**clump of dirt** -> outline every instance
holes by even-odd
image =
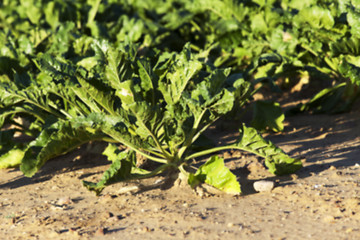
[[[96,181],[110,164],[99,155],[88,153],[86,148],[58,158],[47,163],[41,172],[33,178],[25,178],[18,169],[1,170],[0,181],[0,238],[5,239],[119,239],[215,239],[360,239],[360,135],[360,110],[349,113],[336,115],[298,115],[287,118],[285,132],[265,136],[293,157],[303,159],[304,167],[295,174],[288,176],[274,176],[267,172],[260,160],[250,154],[237,151],[220,152],[226,159],[227,166],[237,175],[242,186],[242,196],[233,196],[215,193],[205,188],[194,191],[190,188],[174,186],[166,189],[161,188],[162,176],[138,182],[120,183],[107,187],[101,196],[97,197],[82,186],[81,180]],[[231,130],[227,132],[220,128],[216,128],[208,132],[221,141],[228,141],[236,138],[236,131]],[[259,180],[273,181],[276,185],[272,191],[258,193],[254,190],[253,183]],[[141,187],[151,185],[155,187]]]

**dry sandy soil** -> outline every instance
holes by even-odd
[[[356,104],[352,112],[338,115],[299,115],[287,118],[285,131],[280,134],[269,134],[265,137],[270,139],[293,157],[304,159],[304,168],[292,175],[279,177],[269,174],[263,166],[261,160],[245,153],[235,151],[219,153],[228,159],[226,164],[238,177],[242,185],[243,194],[239,196],[220,195],[202,188],[195,192],[189,188],[173,186],[165,188],[159,187],[147,188],[143,186],[160,182],[164,177],[159,177],[140,182],[122,183],[109,186],[99,198],[82,186],[81,180],[97,181],[109,164],[99,155],[85,152],[90,148],[83,148],[75,152],[48,162],[40,173],[31,179],[24,177],[18,169],[1,170],[0,179],[0,239],[7,239],[194,239],[198,240],[205,239],[360,239],[360,104]],[[275,188],[270,192],[256,193],[252,184],[258,180],[270,180],[275,182]],[[209,132],[220,141],[228,141],[236,136],[235,131],[226,132],[221,125]],[[124,187],[135,191],[123,193]],[[139,184],[144,187],[135,188]]]

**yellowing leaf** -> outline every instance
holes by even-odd
[[[241,190],[239,182],[236,180],[236,176],[224,165],[224,160],[217,156],[212,156],[208,161],[199,168],[197,172],[189,177],[189,185],[193,186],[200,182],[204,182],[217,188],[227,193],[232,194],[240,194]]]
[[[0,156],[0,169],[6,168],[10,168],[19,166],[24,155],[24,151],[23,150],[14,148],[8,152]]]

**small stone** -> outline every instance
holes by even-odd
[[[59,205],[53,205],[49,208],[53,211],[65,210],[63,209],[65,208]]]
[[[265,180],[262,180],[254,182],[253,186],[255,190],[255,191],[260,192],[270,192],[274,187],[274,182],[272,181]]]
[[[60,198],[56,203],[56,204],[61,206],[64,205],[68,205],[72,203],[72,200],[68,197],[62,197],[64,198]]]
[[[106,228],[100,228],[95,232],[95,236],[104,236],[106,232]]]
[[[331,223],[335,221],[335,218],[332,216],[327,216],[323,218],[323,221],[329,223]]]
[[[107,212],[104,212],[102,217],[103,217],[104,220],[106,220],[114,216],[114,214],[110,212],[106,211]]]
[[[235,151],[233,152],[231,157],[234,158],[240,158],[242,155],[243,154],[239,151]]]
[[[227,226],[228,227],[230,228],[234,226],[234,224],[232,223],[228,223]]]
[[[106,194],[104,195],[99,199],[101,203],[107,203],[111,201],[112,200],[112,196],[110,194]]]
[[[75,236],[80,236],[80,234],[77,230],[76,228],[71,228],[70,227],[69,232]]]
[[[122,220],[122,216],[121,215],[119,216],[113,216],[107,219],[108,222],[116,222],[120,220],[121,218]]]
[[[225,159],[230,158],[231,158],[231,154],[229,152],[225,152],[224,151],[223,156]]]
[[[117,192],[117,194],[126,194],[139,191],[140,189],[140,187],[135,185],[136,186],[127,186],[120,188]]]
[[[164,183],[165,182],[164,179],[157,179],[156,181],[155,179],[154,185],[160,185]]]
[[[297,174],[291,174],[291,177],[293,181],[297,180],[299,178]]]
[[[336,170],[336,167],[332,165],[329,167],[329,170]]]
[[[196,186],[195,191],[198,195],[199,197],[203,197],[205,193],[204,192],[203,188],[199,187],[197,187]]]

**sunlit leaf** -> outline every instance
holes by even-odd
[[[282,175],[292,173],[298,170],[303,166],[300,160],[292,158],[286,154],[279,148],[272,143],[266,140],[253,128],[247,127],[244,124],[240,130],[240,137],[233,146],[238,149],[253,153],[265,159],[265,164],[270,172],[278,175]]]
[[[219,189],[226,193],[233,194],[241,194],[240,183],[236,180],[236,176],[224,165],[224,160],[217,156],[212,156],[208,161],[199,168],[197,172],[189,177],[189,184],[194,187],[198,183],[206,183]]]

